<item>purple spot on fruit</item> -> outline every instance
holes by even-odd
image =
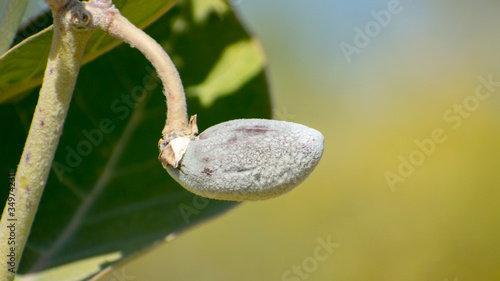
[[[244,132],[250,135],[258,135],[267,133],[269,131],[268,129],[254,128],[246,128],[244,129],[236,129],[236,131],[239,131]]]
[[[203,173],[207,175],[207,176],[211,176],[213,172],[212,170],[208,168],[203,168],[205,169],[201,172]]]
[[[40,126],[43,127],[44,126],[44,122],[43,119],[40,123]]]
[[[236,143],[238,140],[239,139],[235,136],[234,136],[228,140],[227,143],[228,144]]]

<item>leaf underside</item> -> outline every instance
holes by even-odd
[[[231,208],[236,203],[201,198],[183,189],[165,171],[158,160],[157,143],[164,125],[166,112],[165,97],[162,92],[162,86],[149,62],[137,50],[122,44],[82,67],[54,162],[20,267],[19,273],[47,280],[84,280],[96,274],[100,268],[121,260],[162,240],[167,236]],[[210,83],[210,90],[188,96],[189,114],[198,114],[198,125],[201,131],[208,127],[224,121],[240,118],[268,118],[272,115],[268,87],[264,71],[263,58],[255,41],[248,34],[226,4],[206,5],[207,1],[198,0],[181,2],[144,30],[165,48],[177,65],[185,87],[202,87],[205,82]],[[15,170],[20,157],[37,100],[38,87],[29,92],[26,97],[14,103],[0,105],[1,131],[6,133],[0,138],[0,170],[5,176],[8,170]],[[260,65],[258,72],[253,61],[246,71],[243,63],[253,55]],[[224,73],[228,52],[239,66],[229,65]],[[22,49],[39,48],[39,44],[26,43]],[[235,69],[242,73],[236,80],[229,73]],[[0,73],[4,74],[4,61],[0,61]],[[238,53],[232,50],[238,46],[245,49]],[[5,199],[7,190],[1,189],[1,196]],[[18,50],[21,61],[23,50]],[[86,264],[77,269],[83,260]],[[13,88],[12,93],[21,94]],[[211,99],[209,104],[201,101]]]

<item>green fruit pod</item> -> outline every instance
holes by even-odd
[[[300,124],[282,121],[259,119],[240,119],[222,123],[209,128],[203,132],[197,137],[189,141],[177,168],[168,165],[164,165],[169,174],[182,186],[188,190],[203,197],[223,200],[242,201],[262,200],[272,198],[288,192],[305,180],[318,164],[322,156],[324,148],[324,137],[319,131]]]

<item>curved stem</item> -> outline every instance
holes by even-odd
[[[15,36],[23,15],[27,6],[29,0],[7,0],[4,10],[0,17],[0,55],[6,52],[9,48]]]
[[[178,71],[169,56],[159,44],[152,38],[121,15],[118,10],[114,9],[104,15],[108,18],[102,22],[99,26],[111,35],[120,39],[141,51],[157,70],[159,78],[161,79],[164,86],[164,92],[167,102],[167,115],[166,126],[162,133],[166,139],[171,135],[189,135],[193,132],[191,126],[188,121],[187,108],[184,90]]]
[[[14,245],[8,247],[5,245],[0,248],[0,261],[2,265],[0,272],[0,280],[13,280],[16,272],[34,220],[60,137],[71,99],[86,44],[92,32],[91,28],[87,28],[90,18],[89,14],[84,9],[82,3],[76,0],[48,0],[47,4],[51,7],[54,17],[54,32],[51,49],[38,102],[21,159],[15,177],[15,187],[11,190],[10,197],[14,198],[14,211],[7,203],[2,216],[0,230],[0,241],[4,242],[8,241],[9,237],[14,237]]]
[[[196,114],[188,121],[186,100],[183,86],[178,71],[169,56],[159,44],[152,38],[121,15],[119,11],[112,5],[111,0],[92,0],[87,5],[92,12],[95,7],[95,13],[93,13],[96,25],[111,35],[120,39],[141,51],[157,70],[159,77],[162,81],[167,102],[167,117],[165,126],[162,132],[163,137],[158,144],[160,151],[159,159],[164,166],[170,165],[176,168],[185,150],[187,144],[185,140],[194,138],[198,131],[196,123]],[[174,143],[172,140],[183,137],[184,141]]]

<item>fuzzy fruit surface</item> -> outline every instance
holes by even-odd
[[[186,189],[198,195],[214,199],[238,201],[269,199],[280,195],[289,191],[304,181],[320,161],[324,148],[324,137],[319,131],[300,124],[282,121],[259,119],[240,119],[226,122],[210,127],[190,142],[178,168],[167,166],[167,170],[172,177]]]

